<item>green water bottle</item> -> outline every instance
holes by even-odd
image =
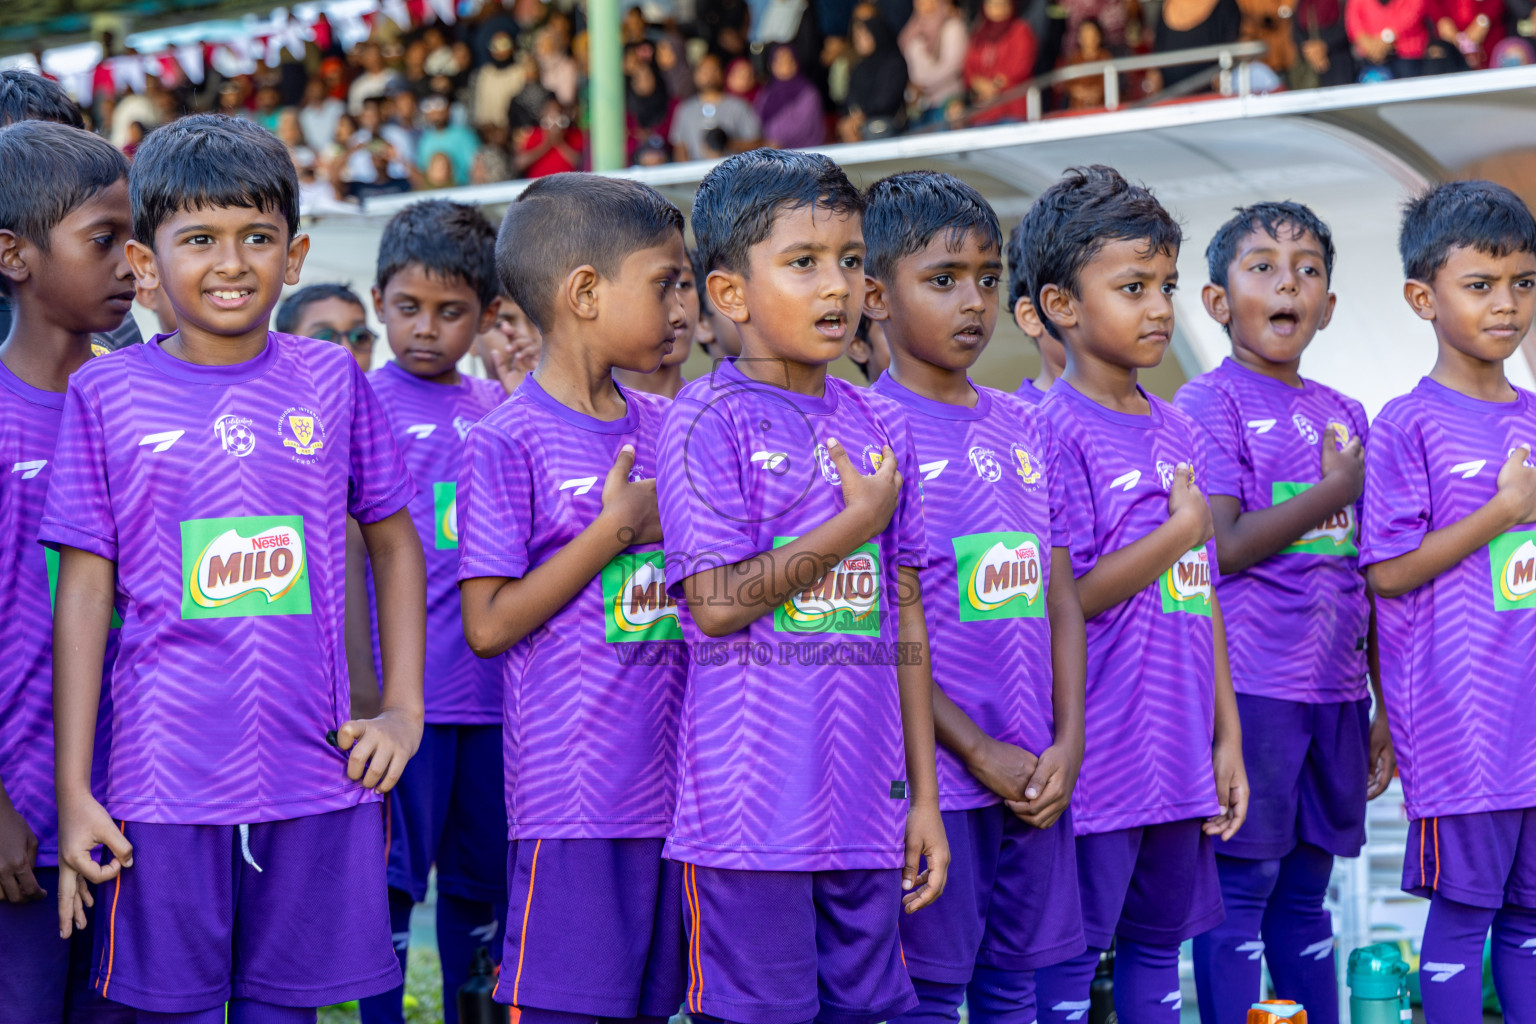
[[[1409,968],[1395,945],[1388,942],[1355,949],[1348,958],[1347,983],[1350,990],[1350,1017],[1352,1024],[1401,1024],[1412,1019],[1407,983]]]

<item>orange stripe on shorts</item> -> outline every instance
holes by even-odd
[[[102,983],[101,994],[105,999],[110,983],[115,953],[115,932],[116,916],[122,881],[122,870],[121,866],[115,881],[114,892],[109,922],[107,964],[106,973]],[[119,821],[119,829],[126,839],[126,821]]]
[[[702,966],[701,943],[701,917],[697,886],[696,865],[684,864],[685,895],[688,900],[693,926],[690,931],[689,954],[690,981],[688,992],[688,1003],[691,1012],[702,1013]]]
[[[1434,840],[1434,851],[1436,868],[1434,882],[1432,888],[1437,892],[1441,866],[1441,861],[1438,840],[1438,817],[1433,818]]]
[[[537,865],[542,839],[537,839],[531,864],[528,888],[521,928],[517,968],[514,977],[514,983],[511,1002],[516,1006],[518,1001],[520,982],[526,952],[527,932],[536,875]]]

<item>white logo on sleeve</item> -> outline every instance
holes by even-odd
[[[1331,937],[1314,943],[1304,948],[1298,955],[1302,958],[1310,957],[1317,961],[1322,961],[1332,955],[1334,946],[1334,941]]]
[[[1439,983],[1448,981],[1466,970],[1466,965],[1461,963],[1433,962],[1426,962],[1421,965],[1421,974],[1426,973],[1431,974],[1430,981]]]
[[[184,435],[185,430],[175,430],[149,434],[144,436],[138,446],[153,445],[152,452],[157,453],[166,451]]]
[[[1110,483],[1109,487],[1112,489],[1119,489],[1128,492],[1134,488],[1139,482],[1142,475],[1140,470],[1133,470],[1115,478]]]
[[[20,473],[22,479],[34,479],[47,464],[47,460],[34,460],[32,461],[18,462],[13,465],[12,473]]]
[[[432,423],[421,423],[409,425],[405,428],[405,432],[418,440],[426,440],[435,430],[437,425]]]
[[[1236,953],[1248,953],[1247,959],[1251,961],[1256,961],[1261,959],[1265,950],[1265,943],[1261,940],[1251,940],[1242,943],[1234,949]]]
[[[946,459],[923,463],[918,466],[923,480],[933,480],[940,476],[950,461]]]
[[[1051,1007],[1053,1012],[1066,1014],[1066,1020],[1073,1021],[1082,1020],[1091,1006],[1091,1000],[1082,1000],[1078,1001],[1061,1001]]]
[[[1470,479],[1479,474],[1488,462],[1484,458],[1460,463],[1451,467],[1449,471],[1452,475],[1458,475],[1464,479]]]
[[[575,478],[564,481],[558,486],[560,491],[572,490],[575,495],[583,495],[589,492],[597,482],[597,476],[590,476],[581,478]]]
[[[1272,430],[1277,421],[1273,418],[1266,419],[1258,419],[1247,421],[1245,425],[1260,435],[1266,434]]]
[[[782,452],[756,451],[750,456],[750,461],[763,469],[777,473],[781,473],[787,469],[787,454]]]
[[[1167,994],[1160,1000],[1161,1004],[1168,1006],[1171,1010],[1178,1011],[1182,1009],[1182,996],[1181,991],[1176,990]]]

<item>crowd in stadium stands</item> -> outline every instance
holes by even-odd
[[[1025,118],[1024,82],[1053,69],[1128,54],[1164,52],[1239,40],[1261,40],[1269,48],[1254,77],[1258,89],[1303,88],[1533,62],[1531,0],[980,0],[677,0],[627,9],[622,24],[628,158],[638,165],[711,158],[759,146],[800,147]],[[283,138],[301,172],[308,211],[321,212],[367,196],[535,176],[588,167],[585,5],[534,0],[489,0],[458,22],[405,30],[379,17],[369,38],[346,52],[332,40],[251,75],[223,77],[212,70],[200,86],[146,80],[142,91],[98,90],[86,115],[131,156],[147,131],[187,111],[214,110],[257,121]],[[1183,81],[1182,95],[1209,89],[1210,64],[1128,73],[1120,81],[1122,103],[1145,98]],[[1057,85],[1042,94],[1046,111],[1091,111],[1105,104],[1103,76],[1089,76]]]

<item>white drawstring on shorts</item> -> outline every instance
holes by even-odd
[[[244,862],[259,872],[263,872],[263,868],[254,860],[249,844],[249,835],[250,825],[241,823],[238,827],[240,839],[241,851]]]

